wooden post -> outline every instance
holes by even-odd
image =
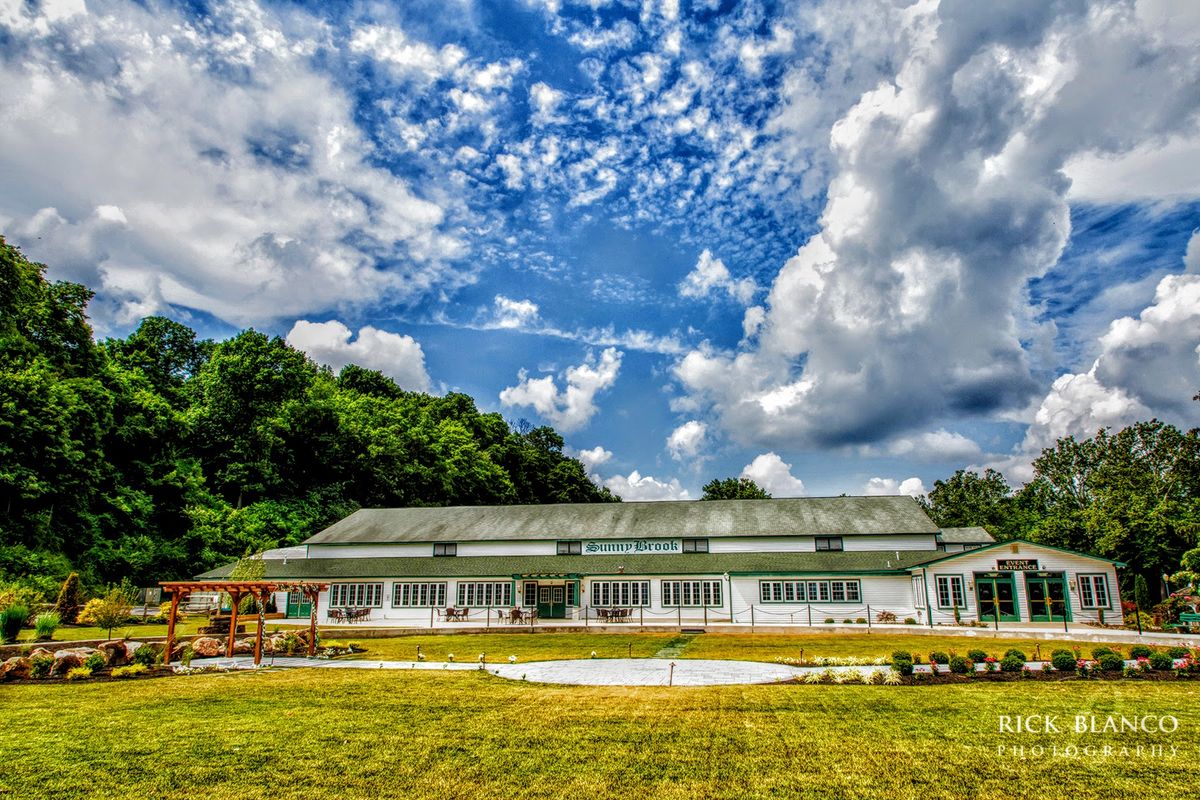
[[[263,638],[263,630],[265,626],[265,609],[266,599],[270,594],[269,590],[263,588],[258,596],[259,617],[255,640],[254,657],[254,662],[255,666],[260,665],[261,661]]]
[[[241,593],[241,589],[231,589],[231,612],[229,632],[227,644],[227,658],[232,658],[234,649],[236,630],[238,619],[238,608],[240,601]]]
[[[871,627],[871,614],[870,605],[868,604],[866,608],[867,615],[867,619],[868,631],[870,631]]]
[[[308,654],[311,658],[315,654],[317,623],[318,603],[320,588],[311,588],[307,591],[311,592],[310,617],[310,634],[308,646]]]
[[[753,633],[755,623],[755,619],[754,606],[753,604],[750,605],[751,617],[751,629]]]
[[[171,661],[171,657],[174,644],[176,620],[182,592],[175,588],[172,592],[171,606],[169,615],[166,648],[164,652],[163,661],[164,665],[169,665]]]

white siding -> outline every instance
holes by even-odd
[[[909,551],[917,550],[931,551],[936,549],[936,538],[934,534],[897,534],[893,535],[859,535],[842,537],[845,551],[886,551],[890,550]]]
[[[709,539],[710,553],[757,552],[815,552],[815,537],[802,537],[780,536],[776,537],[726,537]],[[932,551],[936,549],[935,534],[895,534],[891,535],[847,535],[842,537],[844,551],[878,551],[895,550],[906,551],[919,550]]]
[[[309,558],[364,558],[387,557],[433,557],[433,543],[399,543],[394,544],[335,545],[312,545],[309,549]],[[552,555],[556,553],[557,541],[510,541],[488,542],[457,542],[457,556],[530,555]]]

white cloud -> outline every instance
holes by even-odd
[[[775,498],[796,497],[804,496],[807,492],[802,480],[793,476],[791,472],[792,465],[785,462],[774,451],[757,455],[751,463],[743,467],[740,477],[749,478]]]
[[[537,125],[545,125],[563,121],[556,111],[564,98],[564,93],[551,87],[547,84],[539,81],[533,84],[529,90],[530,103],[533,109],[532,121]]]
[[[805,158],[815,117],[804,117],[802,105],[823,95],[834,80],[861,93],[829,132],[829,181],[819,231],[781,268],[767,297],[763,319],[747,318],[744,332],[757,331],[731,353],[701,346],[677,361],[673,373],[694,407],[715,415],[724,431],[742,444],[771,447],[825,447],[886,442],[948,417],[985,417],[1024,408],[1039,392],[1032,352],[1022,344],[1038,328],[1027,295],[1028,282],[1057,263],[1070,234],[1069,188],[1061,170],[1077,154],[1120,155],[1150,143],[1192,134],[1200,102],[1195,90],[1194,49],[1143,22],[1129,4],[999,8],[926,2],[887,6],[865,15],[858,4],[833,2],[817,9],[818,29],[838,36],[819,66],[799,66],[784,85],[795,96],[794,119],[779,120],[779,136],[796,132],[795,159]],[[891,64],[892,74],[874,72]]]
[[[676,428],[667,438],[667,447],[675,460],[695,459],[706,442],[707,427],[703,422],[696,420],[690,420]]]
[[[1119,154],[1100,154],[1092,152],[1077,155],[1067,162],[1064,171],[1072,181],[1069,196],[1074,202],[1110,204],[1144,201],[1185,200],[1200,197],[1200,139],[1176,136],[1165,142],[1146,142],[1128,152]]]
[[[613,452],[606,449],[599,445],[592,448],[579,451],[574,454],[577,459],[584,465],[586,472],[590,475],[595,475],[596,468],[610,461],[613,456]]]
[[[352,53],[370,55],[372,59],[389,67],[399,75],[429,82],[445,77],[461,65],[467,59],[467,53],[458,45],[448,44],[438,50],[423,42],[412,40],[399,28],[380,25],[369,25],[355,30],[348,47]]]
[[[495,326],[501,328],[522,328],[537,320],[539,311],[539,306],[528,299],[524,300],[516,300],[500,295],[495,295],[493,309]]]
[[[689,298],[704,298],[714,291],[725,291],[731,297],[744,305],[749,304],[758,287],[752,278],[745,278],[735,281],[722,261],[713,257],[709,250],[705,249],[701,254],[693,270],[686,276],[679,286],[679,295]]]
[[[432,383],[426,371],[422,346],[411,337],[380,330],[368,325],[360,329],[356,338],[352,340],[352,331],[340,321],[316,322],[298,319],[286,336],[286,341],[292,346],[307,353],[311,358],[336,370],[350,363],[379,371],[396,381],[403,389],[428,392]]]
[[[311,61],[326,36],[317,20],[296,9],[269,10],[244,2],[211,7],[209,19],[194,22],[169,7],[106,3],[98,13],[58,14],[53,4],[15,6],[5,12],[6,57],[0,61],[0,171],[11,190],[0,195],[0,213],[16,232],[49,224],[54,233],[41,239],[12,235],[31,257],[51,262],[51,275],[85,282],[103,294],[93,309],[102,330],[111,317],[123,322],[170,304],[199,309],[240,325],[387,299],[401,300],[460,285],[471,277],[448,266],[465,251],[460,239],[445,230],[447,196],[434,202],[374,161],[371,143],[356,125],[353,99]],[[54,257],[67,250],[76,258],[61,261]]]
[[[919,477],[912,477],[901,481],[891,478],[872,477],[864,486],[862,490],[866,496],[889,495],[906,495],[917,497],[927,494],[927,490]]]
[[[658,480],[651,476],[643,476],[635,469],[627,476],[616,475],[603,481],[606,487],[626,501],[660,501],[689,499],[689,492],[675,478],[665,482]]]
[[[541,378],[530,378],[524,369],[520,370],[518,384],[501,390],[499,397],[504,406],[530,406],[562,432],[572,432],[583,428],[599,410],[594,401],[597,394],[611,387],[617,379],[623,354],[614,348],[606,348],[597,362],[590,353],[584,363],[567,368],[564,376],[566,387],[560,392],[553,376],[548,375]]]
[[[982,451],[977,443],[965,436],[942,429],[935,431],[922,433],[917,435],[899,437],[888,442],[883,449],[888,455],[912,460],[933,462],[938,461],[965,461],[979,457]]]

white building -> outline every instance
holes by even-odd
[[[938,529],[912,497],[836,497],[792,499],[359,510],[297,546],[266,554],[266,578],[329,582],[317,605],[321,624],[350,617],[376,625],[430,628],[465,615],[472,624],[500,625],[518,619],[592,621],[618,619],[647,624],[811,624],[913,620],[922,625],[977,621],[994,623],[1120,620],[1115,561],[1024,541],[995,542],[983,528]],[[308,616],[294,597],[288,604],[289,615]],[[233,564],[200,577],[227,577]]]

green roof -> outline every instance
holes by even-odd
[[[859,551],[839,552],[703,553],[671,555],[486,556],[464,557],[391,557],[272,559],[264,560],[266,579],[298,579],[327,580],[401,577],[428,578],[504,577],[518,575],[678,575],[735,573],[740,574],[786,574],[793,573],[826,574],[901,573],[908,568],[937,557],[938,551]],[[230,564],[199,575],[202,580],[228,577],[234,565]]]
[[[915,500],[907,496],[841,497],[758,500],[644,502],[505,506],[361,509],[306,540],[311,545],[394,543],[409,542],[575,539],[614,539],[889,534],[937,534],[939,530]]]

